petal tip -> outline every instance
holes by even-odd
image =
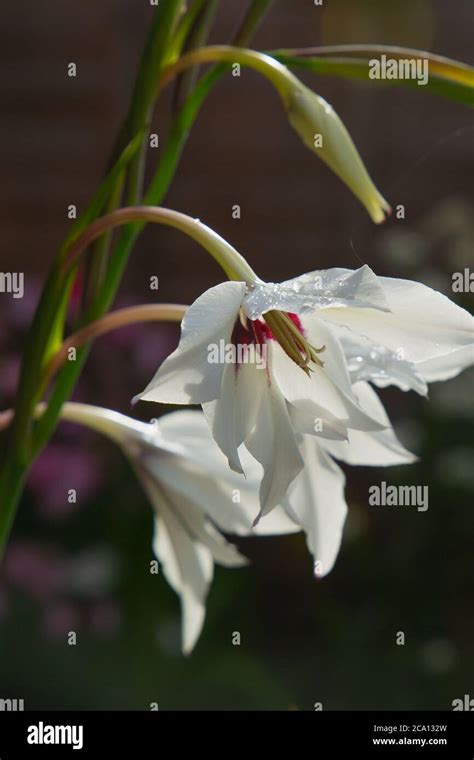
[[[392,209],[390,205],[382,198],[381,198],[378,204],[369,212],[373,222],[378,225],[386,222],[391,215]]]

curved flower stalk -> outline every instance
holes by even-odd
[[[178,349],[167,358],[145,390],[135,398],[159,403],[202,404],[214,437],[234,470],[244,471],[240,456],[242,443],[265,468],[260,493],[262,516],[283,500],[289,486],[305,465],[296,436],[300,433],[310,433],[322,441],[351,441],[353,434],[382,432],[388,423],[378,405],[362,404],[353,382],[370,380],[381,386],[391,383],[426,394],[426,383],[452,376],[473,361],[473,317],[441,294],[418,283],[375,276],[368,266],[356,270],[336,269],[312,272],[279,284],[258,282],[251,288],[240,282],[223,283],[205,292],[185,313]],[[242,347],[253,348],[253,360],[246,361]],[[223,347],[216,361],[212,361],[214,347]]]
[[[109,437],[121,448],[131,463],[149,498],[155,513],[155,528],[153,547],[167,581],[180,597],[182,612],[182,649],[188,654],[195,645],[204,623],[206,598],[212,580],[214,563],[230,567],[243,566],[248,562],[220,532],[238,535],[271,535],[296,532],[300,528],[280,509],[275,510],[264,523],[256,527],[251,526],[258,507],[258,493],[259,467],[249,457],[246,463],[247,479],[230,471],[226,461],[210,437],[203,415],[196,411],[180,411],[169,414],[153,424],[144,423],[108,409],[77,403],[66,403],[61,414],[62,418],[91,428]]]

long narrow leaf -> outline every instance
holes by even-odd
[[[474,68],[466,64],[428,52],[395,46],[373,45],[342,45],[316,48],[275,50],[268,53],[288,67],[307,69],[323,75],[332,75],[348,78],[357,78],[370,83],[410,87],[421,91],[427,90],[469,106],[474,106]],[[427,60],[429,73],[427,85],[420,86],[415,79],[370,79],[369,74],[369,60],[378,59],[383,55],[396,61],[409,59]]]

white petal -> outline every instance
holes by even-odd
[[[420,283],[390,278],[379,278],[384,289],[391,312],[385,313],[369,309],[322,309],[318,314],[322,319],[345,327],[368,338],[377,345],[382,345],[402,356],[407,361],[419,365],[418,370],[423,374],[423,365],[436,359],[425,379],[429,380],[443,379],[446,371],[450,377],[473,362],[474,352],[468,350],[474,345],[474,319],[469,313],[455,304],[445,296]]]
[[[312,429],[316,420],[322,420],[322,430],[321,435],[337,435],[339,431],[341,438],[345,438],[347,429],[346,421],[347,417],[346,407],[337,388],[322,368],[315,368],[309,376],[289,358],[278,343],[274,342],[271,346],[271,357],[273,374],[278,387],[283,395],[290,404],[290,414],[298,430],[302,431],[305,419]]]
[[[211,439],[205,418],[201,412],[197,410],[188,409],[178,410],[179,411],[170,412],[160,417],[158,423],[158,428],[165,441],[179,439],[184,445],[198,448],[203,438]]]
[[[248,564],[248,560],[242,556],[234,545],[228,542],[222,534],[212,524],[200,504],[196,502],[195,493],[188,498],[181,493],[177,493],[175,488],[164,488],[169,503],[176,518],[193,539],[194,541],[203,545],[210,551],[215,562],[227,567],[238,567]],[[163,488],[162,482],[159,487]]]
[[[317,312],[304,316],[302,320],[302,325],[307,339],[313,346],[319,348],[325,345],[325,351],[319,355],[324,364],[324,372],[339,389],[345,394],[350,396],[352,392],[350,376],[348,371],[346,359],[339,337],[338,332],[332,326],[327,324],[318,317],[321,312]]]
[[[203,409],[215,440],[228,459],[230,467],[237,472],[243,472],[238,449],[249,433],[255,423],[255,415],[260,402],[260,395],[265,387],[258,380],[256,373],[264,372],[251,363],[239,365],[237,370],[235,365],[227,364],[223,375],[221,395],[219,399],[203,405]]]
[[[183,500],[179,503],[168,490],[151,477],[147,471],[140,466],[136,466],[137,473],[154,507],[156,513],[153,549],[162,566],[165,577],[181,599],[182,617],[182,647],[184,653],[189,653],[193,648],[202,629],[205,615],[205,604],[213,574],[214,559],[227,566],[240,566],[247,563],[246,559],[218,533],[194,505]]]
[[[243,473],[238,450],[241,441],[237,441],[236,420],[236,403],[237,387],[236,366],[232,364],[226,364],[223,373],[220,398],[202,404],[202,408],[214,439],[221,450],[227,458],[229,466],[236,472]]]
[[[236,567],[247,564],[246,558],[241,556],[235,547],[226,541],[223,535],[213,526],[208,517],[207,510],[203,508],[192,489],[179,488],[175,478],[187,478],[188,482],[196,483],[199,478],[191,473],[187,473],[185,465],[174,469],[170,466],[159,468],[159,478],[157,472],[149,467],[150,462],[142,461],[138,464],[134,462],[136,471],[155,509],[162,514],[171,511],[173,518],[195,543],[199,543],[208,548],[215,562],[228,567]],[[212,496],[217,497],[218,493],[214,491]]]
[[[259,466],[252,459],[250,464],[248,458],[246,462],[248,467],[247,478],[230,470],[228,461],[212,437],[204,414],[196,410],[181,410],[164,415],[159,419],[158,426],[163,448],[167,448],[175,457],[155,457],[151,456],[150,461],[155,469],[167,466],[168,462],[175,462],[179,466],[192,467],[194,471],[204,473],[215,480],[221,480],[234,488],[236,483],[244,483],[248,480],[250,485],[257,482],[260,476],[260,469],[257,474],[254,469]],[[179,446],[173,443],[179,440]]]
[[[348,338],[347,331],[341,329],[341,341],[345,355],[352,383],[362,380],[366,380],[374,383],[379,387],[386,387],[393,384],[405,391],[411,389],[424,396],[428,393],[427,385],[420,373],[419,366],[404,360],[395,353],[384,346],[377,346],[366,339],[353,333]]]
[[[254,320],[268,311],[273,309],[300,314],[304,314],[323,307],[334,306],[334,307],[349,306],[361,308],[369,307],[384,310],[389,309],[384,292],[377,277],[366,264],[356,270],[337,268],[310,272],[281,283],[270,283],[258,282],[246,293],[241,306],[249,318]]]
[[[213,562],[211,553],[205,546],[192,540],[173,515],[171,511],[166,507],[160,507],[160,514],[155,521],[155,534],[153,542],[154,552],[161,564],[164,575],[172,587],[180,597],[182,613],[182,648],[185,653],[191,652],[201,632],[205,616],[205,602],[213,575]]]
[[[342,348],[332,328],[314,316],[304,318],[303,326],[310,342],[319,349],[323,344],[327,349],[319,355],[324,363],[324,367],[315,366],[309,376],[288,357],[280,346],[273,340],[271,344],[272,367],[276,381],[284,397],[295,407],[305,414],[313,427],[315,420],[322,420],[322,430],[319,434],[324,438],[326,434],[333,437],[338,427],[333,424],[335,417],[340,423],[341,437],[344,437],[344,428],[353,428],[365,430],[381,429],[385,426],[378,420],[373,419],[358,407],[357,399],[353,395],[352,388]]]
[[[240,282],[224,282],[208,290],[191,305],[183,318],[181,338],[178,347],[164,362],[145,390],[134,398],[134,402],[138,399],[163,403],[186,404],[200,403],[210,401],[220,396],[223,370],[225,365],[221,362],[213,363],[209,362],[209,346],[214,345],[218,346],[221,339],[227,345],[230,341],[245,289],[245,284]]]
[[[245,472],[245,477],[230,470],[226,458],[212,439],[203,414],[192,410],[181,410],[160,417],[159,428],[164,445],[178,438],[182,444],[179,456],[157,456],[147,459],[147,465],[157,478],[184,497],[194,502],[225,533],[240,535],[258,535],[292,533],[300,530],[280,508],[275,508],[268,517],[253,528],[253,523],[259,511],[259,488],[263,472],[262,467],[243,446],[239,453]]]
[[[387,428],[381,431],[365,432],[354,430],[349,431],[348,441],[325,441],[321,443],[332,456],[351,465],[388,466],[412,463],[418,458],[406,449],[397,438],[394,432],[384,408],[375,391],[365,382],[357,382],[354,386],[354,392],[357,396],[362,407],[370,414],[384,420]]]
[[[344,494],[345,476],[339,467],[322,449],[318,441],[310,436],[304,436],[303,451],[305,466],[292,485],[287,498],[283,504],[288,513],[305,531],[309,550],[313,554],[315,576],[321,577],[329,573],[335,562],[340,547],[347,510]]]
[[[304,316],[302,322],[308,338],[312,344],[319,346],[322,342],[326,347],[326,351],[321,355],[324,362],[324,372],[338,389],[346,411],[347,423],[348,428],[368,431],[383,429],[385,425],[383,421],[368,414],[365,410],[361,409],[357,399],[354,395],[344,352],[336,329],[331,325],[326,324],[315,314]],[[317,312],[318,315],[323,312]]]
[[[439,357],[435,357],[418,363],[417,368],[420,375],[429,383],[448,380],[458,375],[464,369],[474,364],[474,345],[466,345]]]
[[[268,535],[283,535],[296,533],[301,531],[300,525],[293,521],[281,506],[277,506],[268,513],[255,525],[255,512],[252,513],[252,531],[243,535],[257,535],[261,536]]]
[[[326,439],[332,440],[343,441],[348,439],[348,428],[345,422],[340,420],[325,409],[310,401],[305,401],[297,404],[288,403],[288,410],[294,429],[299,433],[309,434]]]
[[[246,441],[246,446],[253,456],[263,465],[264,473],[260,490],[260,499],[261,509],[260,516],[266,514],[282,501],[289,485],[303,467],[303,461],[299,452],[285,400],[272,378],[267,379],[267,372],[260,372],[259,382],[267,386],[262,393],[259,407],[257,412],[255,428]],[[269,359],[269,372],[271,364],[271,359]]]

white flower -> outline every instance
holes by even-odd
[[[383,429],[384,423],[365,412],[354,395],[341,344],[333,328],[317,317],[307,298],[290,310],[280,308],[279,286],[260,283],[248,290],[242,282],[227,282],[209,289],[188,309],[182,323],[182,335],[177,349],[165,361],[143,393],[136,397],[143,400],[177,404],[202,404],[216,442],[228,458],[230,466],[238,472],[244,471],[239,450],[242,443],[263,466],[264,472],[260,494],[262,516],[284,499],[289,485],[304,465],[295,434],[306,431],[323,438],[345,440],[349,429],[370,431]],[[324,275],[316,298],[324,298],[324,303],[342,306],[353,304],[358,308],[386,309],[383,292],[375,276],[367,266],[356,271],[332,270]],[[264,371],[257,362],[226,361],[215,363],[209,361],[209,348],[222,342],[225,346],[256,344],[266,351],[267,362]],[[265,297],[265,320],[261,319],[262,293]],[[310,320],[311,335],[307,334],[306,320]],[[318,357],[324,346],[323,362]]]
[[[235,471],[242,472],[242,443],[265,468],[260,491],[261,516],[283,501],[289,486],[304,466],[296,435],[309,432],[323,440],[351,440],[355,432],[377,432],[387,427],[379,408],[364,409],[351,384],[358,380],[369,380],[381,386],[391,383],[426,394],[426,382],[451,377],[473,361],[473,317],[444,296],[419,283],[389,278],[377,278],[367,265],[357,270],[337,269],[312,272],[280,284],[258,282],[249,287],[240,282],[226,282],[205,292],[185,313],[179,347],[167,358],[144,392],[135,399],[176,404],[202,404],[215,439]],[[254,343],[266,348],[267,366],[263,372],[256,363],[209,362],[209,347],[222,341],[225,345]]]
[[[62,408],[62,418],[90,427],[106,435],[117,443],[129,459],[151,501],[155,514],[155,531],[153,547],[167,581],[180,597],[182,610],[182,648],[186,654],[192,650],[204,624],[206,598],[213,575],[214,562],[229,567],[240,567],[248,561],[224,537],[221,532],[238,535],[256,535],[290,533],[300,530],[281,509],[277,509],[262,523],[253,529],[252,524],[258,509],[258,482],[262,470],[249,456],[246,462],[247,478],[231,472],[226,460],[212,440],[203,415],[196,411],[180,411],[164,416],[155,424],[144,423],[107,409],[76,403],[68,403]]]

